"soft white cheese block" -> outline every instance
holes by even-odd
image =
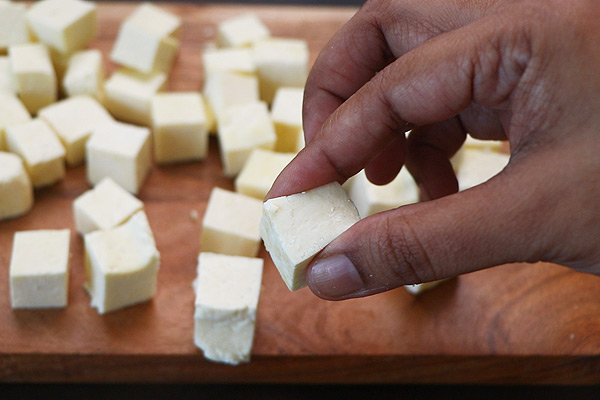
[[[273,123],[270,117],[266,103],[262,102],[258,102],[237,106],[229,107],[218,116],[218,130],[221,158],[225,175],[231,177],[236,176],[242,169],[252,151],[257,148],[271,150],[275,147],[276,135]]]
[[[26,14],[27,10],[25,4],[2,0],[0,3],[0,52],[7,50],[7,48],[13,45],[26,43],[30,41],[29,32],[27,26]]]
[[[201,251],[250,257],[254,257],[258,254],[260,243],[259,227],[262,211],[262,201],[237,193],[215,187],[211,193],[203,219],[200,246]]]
[[[76,0],[43,0],[33,4],[27,12],[27,17],[29,25],[39,40],[43,43],[63,54],[69,54],[86,46],[97,34],[96,6],[95,2]]]
[[[14,154],[0,151],[0,220],[17,217],[27,213],[31,208],[33,204],[33,188],[30,180],[22,161],[20,157]]]
[[[105,123],[114,121],[111,116],[98,101],[89,96],[76,96],[58,102],[44,108],[39,111],[39,117],[45,121],[55,132],[58,136],[66,150],[66,161],[69,166],[74,166],[83,163],[85,159],[85,145],[95,128]]]
[[[0,93],[4,93],[17,94],[17,88],[16,83],[13,78],[9,58],[6,56],[0,56]]]
[[[203,350],[204,356],[211,360],[235,365],[240,363],[249,361],[252,350],[256,320],[256,315],[261,286],[263,267],[263,260],[259,258],[252,258],[201,252],[198,258],[197,277],[194,283],[195,293],[194,336],[194,342],[196,346]]]
[[[505,143],[505,141],[495,140],[483,140],[475,138],[470,135],[467,135],[466,139],[463,145],[464,147],[473,148],[484,150],[501,151],[501,150]]]
[[[21,101],[14,95],[10,93],[0,91],[0,151],[6,149],[5,131],[6,127],[27,122],[31,120],[31,116]]]
[[[105,178],[92,189],[85,192],[75,199],[73,203],[74,220],[77,231],[81,234],[85,234],[97,230],[107,230],[115,227],[123,223],[137,212],[143,209],[143,203],[127,191],[121,187],[110,178]]]
[[[334,239],[349,228],[360,219],[359,215],[355,207],[340,184],[335,181],[317,188],[297,194],[270,199],[263,204],[263,214],[260,225],[260,232],[266,248],[286,285],[292,291],[299,289],[306,286],[305,269],[312,258]]]
[[[299,136],[303,136],[302,123],[302,116],[303,98],[304,88],[281,87],[276,91],[272,106],[271,113],[277,136],[277,140],[275,150],[279,152],[297,152]]]
[[[115,72],[111,76],[105,83],[104,87],[105,91],[105,106],[114,117],[125,122],[142,125],[149,126],[151,122],[151,102],[154,95],[165,87],[167,79],[167,74],[160,72],[152,73],[148,75],[138,73],[131,70],[122,69]]]
[[[236,47],[249,46],[255,42],[270,37],[270,31],[256,15],[250,14],[245,14],[228,19],[218,24],[217,29],[217,44],[221,47]]]
[[[137,194],[150,171],[151,165],[151,155],[150,132],[148,128],[131,125],[114,121],[97,127],[86,144],[87,179],[92,185],[96,185],[103,179],[107,177],[111,178],[122,187],[132,193]]]
[[[156,294],[157,278],[160,261],[160,255],[158,251],[146,216],[143,211],[139,211],[124,224],[109,230],[100,230],[84,235],[86,279],[84,286],[91,298],[91,306],[97,308],[99,315],[135,304],[150,300]]]
[[[171,93],[160,93],[153,97],[151,108],[154,156],[155,161],[159,163],[167,163],[205,159],[208,148],[208,120],[204,105],[204,101],[200,93],[192,92],[173,92]]]
[[[217,71],[228,71],[252,76],[256,74],[256,67],[252,55],[252,51],[247,48],[223,48],[219,49],[208,49],[204,50],[202,57],[205,81],[213,73]]]
[[[121,26],[110,57],[114,62],[143,73],[158,71],[168,72],[177,54],[180,44],[177,38],[181,25],[181,20],[176,16],[150,3],[144,3],[136,8],[134,12],[125,20]]]
[[[104,90],[105,70],[101,52],[96,49],[79,51],[75,53],[70,57],[62,83],[63,89],[67,96],[90,95],[100,102],[104,102]]]
[[[254,149],[250,155],[239,175],[236,178],[234,182],[235,190],[240,193],[248,196],[256,198],[262,201],[265,197],[278,175],[294,157],[295,153],[282,153],[261,149]]]
[[[404,288],[410,293],[414,295],[417,295],[424,292],[434,288],[440,284],[446,281],[448,279],[440,279],[442,280],[437,280],[433,281],[410,285],[405,285]]]
[[[495,151],[483,150],[475,148],[465,148],[462,152],[462,156],[458,165],[457,177],[459,185],[459,190],[464,190],[483,183],[499,173],[505,168],[509,161],[510,155],[501,153]]]
[[[10,266],[10,282],[11,302],[12,308],[47,308],[66,307],[68,299],[69,255],[70,232],[67,228],[63,230],[41,230],[16,232],[14,236],[12,255]]]
[[[63,178],[65,174],[65,150],[57,136],[49,126],[40,119],[35,119],[25,123],[7,127],[6,132],[7,147],[9,151],[18,154],[23,160],[27,171],[34,187],[37,188],[51,185]]]
[[[38,110],[56,101],[57,97],[57,81],[53,65],[47,48],[41,44],[32,43],[28,44],[14,45],[10,47],[8,52],[13,76],[17,89],[19,95],[25,106],[31,114],[36,114]]]
[[[406,168],[402,168],[400,172],[393,181],[385,185],[376,185],[370,182],[363,170],[353,177],[348,191],[349,195],[359,212],[359,214],[362,218],[403,205],[417,202],[419,198],[418,189],[414,180]]]
[[[253,56],[257,69],[260,85],[260,96],[262,100],[271,103],[278,88],[283,87],[304,87],[308,73],[309,52],[306,41],[297,39],[279,38],[272,38],[256,42],[253,47]]]
[[[243,75],[229,71],[215,71],[207,77],[203,92],[217,120],[220,118],[220,114],[230,107],[252,103],[259,102],[259,86],[258,79],[254,76]]]

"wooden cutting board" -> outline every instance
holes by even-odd
[[[71,206],[73,199],[89,188],[83,167],[69,169],[65,180],[51,187],[36,191],[34,209],[23,218],[0,222],[0,380],[11,382],[220,382],[371,383],[375,382],[500,383],[600,383],[600,278],[571,271],[562,267],[543,263],[507,265],[459,277],[415,298],[402,288],[370,298],[340,302],[323,302],[306,290],[289,293],[264,250],[260,252],[266,261],[252,362],[235,367],[208,362],[193,345],[193,289],[201,220],[211,188],[215,186],[232,189],[232,181],[223,177],[216,143],[213,139],[207,161],[154,168],[141,193],[162,257],[157,296],[150,302],[101,316],[89,306],[89,298],[82,288],[84,278],[82,240],[74,231]],[[216,22],[249,11],[257,13],[276,35],[308,39],[312,62],[329,37],[351,17],[355,9],[253,6],[174,5],[163,6],[183,18],[182,48],[169,82],[170,90],[200,90],[202,86],[201,50],[214,36]],[[22,229],[71,228],[71,272],[68,307],[61,310],[11,310],[9,300],[8,271],[13,233]],[[100,33],[93,46],[102,49],[107,59],[120,23],[134,8],[132,4],[101,3],[99,9]]]

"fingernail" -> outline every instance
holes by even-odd
[[[311,288],[318,296],[333,299],[342,298],[346,297],[363,289],[364,285],[360,275],[351,261],[345,255],[334,255],[315,262],[309,271],[308,281]]]

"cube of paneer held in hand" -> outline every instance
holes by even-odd
[[[11,302],[13,308],[47,308],[66,307],[68,298],[69,256],[70,230],[48,230],[24,231],[15,233],[10,268],[10,280]]]
[[[17,97],[10,93],[5,93],[0,90],[0,150],[5,150],[6,148],[5,131],[6,127],[27,122],[31,120],[29,113],[22,103]]]
[[[351,199],[357,208],[361,217],[364,218],[373,214],[391,209],[418,201],[418,190],[415,181],[407,170],[404,167],[393,181],[385,185],[376,185],[370,182],[363,170],[352,178],[350,188],[348,191]]]
[[[270,199],[263,204],[263,215],[260,225],[260,232],[266,248],[286,285],[292,291],[299,289],[306,286],[305,271],[307,265],[318,252],[360,219],[357,210],[339,183],[333,182],[317,188],[297,194]]]
[[[253,150],[240,173],[236,178],[234,183],[236,191],[245,195],[256,198],[262,201],[265,197],[278,175],[294,157],[295,153],[280,153],[268,150],[260,149]]]
[[[28,11],[27,16],[30,27],[41,42],[64,54],[69,54],[86,46],[97,34],[96,7],[95,3],[89,1],[73,0],[43,0],[33,4]]]
[[[124,189],[122,188],[110,178],[105,178],[92,189],[87,191],[74,200],[73,207],[75,224],[77,231],[81,234],[85,234],[97,230],[107,230],[115,227],[123,223],[137,212],[143,209],[143,203]]]
[[[240,194],[215,187],[211,193],[202,223],[201,241],[200,246],[201,251],[250,257],[256,257],[260,244],[259,225],[262,212],[262,205],[261,201]]]
[[[33,188],[22,161],[20,157],[14,154],[0,151],[0,220],[21,216],[29,211],[33,204]]]
[[[261,100],[271,103],[278,88],[283,87],[304,87],[308,73],[308,68],[309,54],[307,44],[305,41],[297,39],[279,38],[272,38],[256,42],[253,48],[254,59],[257,69],[260,85],[260,94]]]
[[[177,38],[181,25],[181,20],[176,16],[149,3],[145,3],[139,6],[122,24],[110,57],[114,62],[143,73],[149,73],[153,71],[159,71],[168,72],[179,49],[179,42]]]
[[[271,114],[277,136],[277,140],[275,150],[281,152],[297,152],[299,136],[303,134],[302,126],[303,88],[281,87],[276,91],[272,106]]]
[[[176,93],[164,93],[158,94],[153,98],[151,110],[152,120],[152,127],[154,142],[154,160],[159,163],[164,163],[204,159],[207,153],[208,145],[208,126],[206,112],[204,106],[204,101],[200,93],[190,92],[180,92]]]
[[[93,186],[108,176],[122,187],[132,193],[137,194],[150,171],[151,165],[151,156],[150,133],[148,128],[116,122],[110,122],[97,127],[86,144],[87,158],[87,179]]]
[[[0,52],[5,50],[12,45],[27,43],[30,39],[27,26],[26,13],[26,5],[9,1],[0,0]]]
[[[160,255],[156,247],[153,235],[146,216],[143,211],[139,211],[124,224],[109,230],[100,230],[84,235],[86,278],[84,287],[90,295],[92,307],[97,308],[99,314],[110,312],[135,304],[150,300],[156,294],[157,277],[160,261]]]
[[[149,126],[151,122],[151,101],[155,94],[164,88],[167,78],[166,73],[153,73],[148,75],[137,73],[133,71],[124,69],[115,72],[105,83],[105,105],[109,112],[116,118],[122,121],[142,125]]]
[[[57,81],[53,65],[48,51],[46,47],[40,44],[22,44],[9,47],[9,59],[13,76],[19,96],[25,106],[31,114],[36,114],[38,110],[56,101],[57,97]]]
[[[8,150],[19,155],[23,160],[27,171],[34,187],[37,188],[50,185],[62,179],[65,174],[65,150],[57,136],[47,124],[39,119],[35,119],[29,122],[17,125],[9,126],[6,130],[6,137]]]
[[[204,51],[202,56],[205,81],[213,73],[220,71],[227,71],[237,73],[243,75],[248,75],[255,76],[256,72],[256,67],[254,63],[251,50],[246,48],[224,48],[220,49],[208,49]]]
[[[236,47],[249,46],[254,43],[270,36],[270,31],[257,16],[251,14],[247,14],[228,19],[218,24],[217,31],[217,44],[221,47]]]
[[[228,108],[220,114],[218,121],[218,134],[220,146],[221,158],[226,176],[233,177],[239,173],[253,150],[259,148],[270,150],[274,149],[276,138],[275,130],[267,108],[266,104],[262,102],[258,102]]]
[[[249,361],[253,343],[255,328],[257,307],[260,293],[263,267],[263,260],[258,258],[251,258],[201,252],[198,259],[197,277],[194,283],[195,291],[194,340],[195,345],[203,350],[205,357],[211,360],[235,365],[240,363]]]
[[[63,88],[67,96],[88,95],[93,97],[100,102],[104,102],[104,87],[105,73],[101,51],[94,49],[92,50],[85,50],[77,52],[70,57],[66,71],[63,80]]]
[[[206,79],[204,90],[204,94],[211,107],[217,119],[220,119],[220,114],[230,107],[252,103],[259,102],[259,86],[258,79],[254,76],[247,76],[228,71],[215,71]]]
[[[114,121],[110,115],[94,98],[87,96],[78,96],[63,100],[59,102],[46,107],[39,111],[39,115],[55,132],[58,136],[66,150],[66,161],[69,166],[74,166],[82,163],[85,159],[85,145],[95,128],[105,123]]]

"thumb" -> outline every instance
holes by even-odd
[[[553,190],[551,185],[540,185],[540,180],[528,173],[524,165],[533,162],[530,157],[518,165],[511,164],[501,173],[487,182],[474,188],[435,200],[406,206],[371,216],[360,221],[336,239],[313,260],[307,271],[308,285],[317,296],[331,300],[359,297],[381,292],[404,285],[440,279],[510,262],[538,261],[545,252],[543,248],[546,242],[540,233],[543,208],[539,202],[551,194],[543,192]]]

